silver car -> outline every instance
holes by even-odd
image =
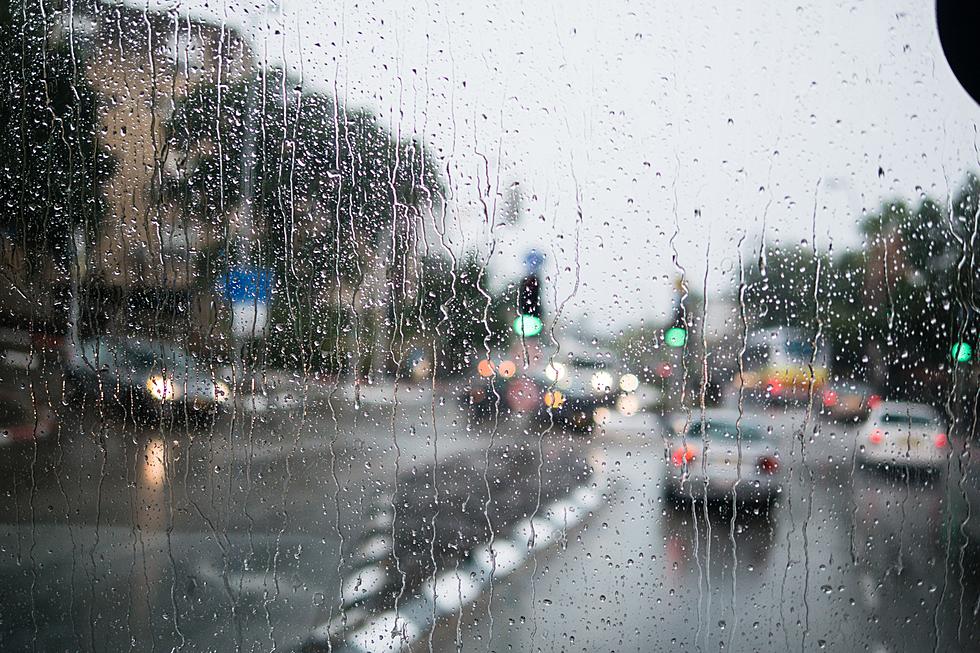
[[[707,498],[711,500],[730,499],[734,491],[738,501],[771,501],[780,492],[782,471],[776,439],[768,433],[765,427],[746,415],[739,419],[739,412],[727,410],[708,410],[703,417],[698,413],[673,436],[669,444],[669,458],[665,463],[664,486],[666,494],[673,498]]]
[[[872,410],[858,437],[856,455],[861,462],[867,465],[877,464],[904,467],[937,468],[945,464],[950,452],[950,445],[944,424],[936,410],[929,406],[916,402],[882,402]]]

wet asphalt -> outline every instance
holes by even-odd
[[[783,650],[978,650],[976,619],[978,583],[972,547],[961,547],[958,524],[964,517],[955,504],[957,459],[948,474],[911,476],[862,468],[852,460],[856,429],[813,419],[797,408],[760,409],[780,443],[785,489],[771,509],[739,509],[674,504],[663,499],[664,448],[661,421],[643,416],[617,419],[588,438],[506,419],[473,424],[450,396],[433,398],[422,389],[404,394],[394,418],[391,403],[364,403],[355,410],[347,400],[283,401],[267,410],[238,412],[209,423],[132,426],[91,406],[59,406],[60,426],[51,442],[4,452],[0,520],[0,566],[6,589],[0,596],[0,649],[7,651],[308,651],[312,634],[343,617],[346,625],[337,637],[316,640],[328,650],[524,651]],[[430,576],[467,575],[483,539],[528,546],[513,530],[535,509],[540,514],[583,491],[595,492],[574,523],[552,521],[549,541],[487,575],[478,590],[438,611],[435,629],[417,609],[411,639],[376,633],[371,624],[431,592]],[[358,572],[372,564],[390,574],[368,593]],[[351,601],[351,586],[365,596]]]

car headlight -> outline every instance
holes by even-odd
[[[619,386],[622,391],[627,392],[633,392],[637,390],[639,386],[639,378],[634,374],[628,373],[620,376]]]
[[[613,382],[612,376],[609,372],[603,371],[599,371],[594,373],[591,379],[592,388],[597,392],[607,392],[612,388]]]
[[[230,390],[227,384],[221,381],[216,381],[214,384],[214,400],[218,403],[225,403],[230,397]]]
[[[173,401],[180,398],[182,394],[181,388],[176,384],[172,378],[168,378],[161,375],[154,375],[149,377],[146,383],[146,389],[154,399],[162,402]]]
[[[640,407],[639,401],[635,395],[621,395],[616,403],[617,408],[620,413],[625,416],[631,416],[637,413]]]
[[[553,382],[557,382],[565,377],[567,373],[567,369],[565,365],[559,362],[550,362],[545,369],[545,373],[548,379]]]

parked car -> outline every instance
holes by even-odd
[[[663,485],[666,496],[675,499],[706,498],[710,500],[730,500],[734,488],[737,502],[768,502],[775,498],[781,490],[782,469],[776,440],[763,425],[744,415],[740,420],[738,411],[716,409],[705,410],[703,420],[700,415],[671,435],[669,445],[670,458],[665,466]]]
[[[107,400],[140,414],[176,417],[219,412],[230,400],[230,390],[227,384],[215,377],[216,373],[194,356],[175,344],[162,341],[100,337],[83,341],[66,363],[66,384],[71,394],[99,394]]]
[[[856,455],[859,461],[866,465],[881,465],[935,469],[945,464],[950,451],[950,447],[945,425],[936,410],[930,406],[918,403],[889,401],[881,403],[870,412],[867,422],[858,434]]]

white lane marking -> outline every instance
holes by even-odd
[[[539,550],[547,546],[553,542],[558,534],[559,530],[553,521],[540,517],[533,518],[533,534],[532,531],[532,521],[530,518],[522,520],[516,524],[512,536],[519,544],[523,543],[533,551]]]
[[[521,547],[507,540],[499,540],[494,542],[492,547],[488,544],[479,547],[473,551],[473,560],[479,569],[488,575],[493,571],[494,576],[499,577],[508,574],[517,569],[527,556],[527,546]]]
[[[545,516],[560,528],[570,528],[577,525],[584,519],[586,511],[580,508],[577,504],[567,500],[563,500],[554,503],[543,512]]]
[[[463,607],[475,601],[483,591],[483,585],[470,574],[464,570],[457,571],[453,570],[442,573],[434,580],[435,594],[435,607],[439,616],[456,613]],[[430,600],[433,596],[433,580],[429,579],[424,586],[422,596]]]
[[[366,625],[356,631],[350,636],[348,641],[354,646],[366,653],[376,653],[380,651],[398,651],[403,647],[418,640],[422,631],[420,626],[414,622],[406,619],[392,611],[388,611],[367,619]]]
[[[345,578],[343,584],[343,594],[344,608],[350,605],[380,591],[388,581],[386,569],[378,565],[373,565],[357,570]]]

